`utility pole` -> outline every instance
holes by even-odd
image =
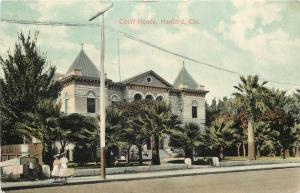
[[[111,4],[111,5],[104,9],[100,11],[95,15],[88,20],[91,21],[100,16],[100,104],[100,119],[99,123],[100,129],[100,161],[101,165],[100,172],[102,178],[106,180],[105,157],[105,116],[106,118],[105,111],[105,81],[104,60],[105,43],[104,34],[104,13],[110,9],[112,8],[113,4]]]

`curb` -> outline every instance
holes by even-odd
[[[134,177],[115,179],[105,179],[107,180],[99,179],[94,179],[82,181],[64,183],[62,184],[49,183],[32,185],[24,185],[12,187],[2,187],[2,190],[7,191],[17,190],[24,189],[32,189],[37,188],[54,187],[65,186],[80,185],[87,184],[102,183],[106,183],[124,181],[122,182],[140,180],[150,179],[163,178],[177,177],[190,176],[201,175],[218,174],[225,173],[244,172],[251,171],[270,170],[277,169],[294,168],[298,168],[300,167],[299,163],[298,165],[284,166],[276,166],[260,168],[234,168],[230,170],[226,170],[226,169],[222,171],[200,171],[192,173],[170,174],[152,176]]]

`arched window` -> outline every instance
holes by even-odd
[[[69,99],[67,91],[64,96],[64,100],[65,108],[64,112],[67,113],[68,113],[69,105]]]
[[[138,93],[134,95],[134,101],[141,100],[142,100],[142,95]]]
[[[114,95],[111,96],[111,104],[114,105],[118,104],[120,100],[119,96],[114,94]]]
[[[145,99],[148,100],[153,100],[153,96],[151,95],[146,95]]]
[[[156,99],[158,101],[163,101],[165,99],[161,96],[157,96]]]
[[[92,91],[88,91],[87,96],[87,112],[90,113],[95,113],[96,111],[96,102],[95,100],[96,96],[94,92]]]
[[[198,105],[196,100],[193,100],[192,103],[192,118],[197,118],[197,109]]]

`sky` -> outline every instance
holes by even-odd
[[[269,87],[287,90],[291,93],[296,88],[300,89],[300,56],[300,1],[296,0],[288,1],[249,1],[245,0],[219,1],[102,1],[95,0],[83,1],[58,1],[54,0],[32,1],[5,1],[1,0],[1,19],[10,19],[36,21],[51,21],[85,23],[98,23],[99,19],[91,22],[87,20],[100,10],[113,3],[113,8],[105,14],[105,25],[109,26],[177,53],[220,67],[235,71],[245,75],[258,75],[264,79],[294,84],[287,84],[267,83]],[[174,56],[130,39],[107,28],[105,28],[105,69],[109,78],[115,81],[120,81],[118,69],[118,37],[120,58],[121,80],[149,70],[153,70],[172,84],[182,67],[183,60],[187,69],[196,81],[210,91],[207,95],[208,103],[214,98],[230,97],[234,91],[233,86],[239,84],[239,76],[218,70]],[[38,44],[41,52],[45,53],[49,63],[56,66],[59,73],[65,73],[81,50],[81,42],[85,52],[97,66],[99,66],[100,44],[100,27],[39,26],[15,24],[0,22],[0,55],[5,58],[8,50],[12,51],[17,38],[17,33],[21,31],[25,33],[39,31]],[[174,20],[184,21],[186,23],[165,23]]]

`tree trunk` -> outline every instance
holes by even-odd
[[[245,159],[246,155],[246,149],[245,144],[244,142],[242,146],[243,148],[243,156]]]
[[[152,155],[152,159],[151,164],[154,165],[160,165],[159,147],[159,136],[154,135],[151,137],[151,141]]]
[[[106,165],[107,167],[111,167],[112,166],[112,162],[113,160],[111,154],[111,148],[107,148],[105,158],[106,156],[106,160],[104,161],[106,161]]]
[[[255,149],[254,132],[254,128],[253,123],[254,125],[254,119],[252,115],[251,115],[248,120],[248,158],[249,160],[253,160],[257,159],[255,157]]]
[[[94,162],[94,161],[97,162],[95,158],[94,160],[94,149],[92,147],[90,151],[91,153],[91,161]]]
[[[142,146],[138,145],[137,144],[138,149],[139,159],[139,164],[142,165],[143,165],[143,161],[142,150],[143,152]]]
[[[299,157],[300,152],[299,151],[299,147],[296,147],[295,152],[296,150],[295,155],[295,157]]]
[[[194,160],[193,157],[193,149],[186,149],[185,152],[185,158],[190,158],[193,165]]]
[[[289,153],[289,149],[284,149],[284,159],[290,156]]]
[[[236,144],[237,150],[237,156],[240,157],[240,149],[241,143],[237,143],[239,144]]]
[[[127,152],[127,164],[131,163],[130,162],[130,151],[131,145],[129,145]]]
[[[220,155],[219,156],[220,160],[223,159],[224,159],[224,149],[221,145],[220,150]]]
[[[285,149],[283,148],[281,148],[281,153],[284,160],[286,157],[285,153]]]
[[[256,149],[257,153],[257,156],[259,159],[260,155],[260,147],[261,146],[257,145],[257,151]]]
[[[66,143],[62,142],[61,143],[61,152],[59,153],[64,153],[65,151]]]

